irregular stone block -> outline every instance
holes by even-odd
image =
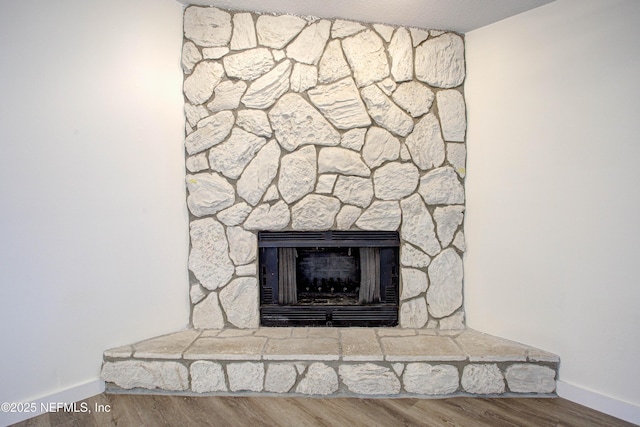
[[[290,204],[300,199],[314,190],[316,182],[317,168],[316,149],[312,146],[307,146],[290,154],[283,156],[280,162],[280,170],[278,180],[278,188],[280,193],[285,201]]]
[[[308,369],[304,378],[301,380],[296,389],[297,393],[312,395],[327,395],[335,393],[338,389],[338,376],[333,368],[323,363],[317,362],[311,364]]]
[[[436,97],[443,135],[445,140],[456,142],[464,142],[466,130],[466,119],[465,104],[463,96],[458,90],[444,90],[438,92]]]
[[[251,206],[243,202],[238,203],[233,206],[218,213],[217,217],[219,221],[228,226],[235,226],[241,224],[246,218],[252,210]]]
[[[385,162],[395,160],[399,158],[400,142],[391,133],[384,129],[377,127],[371,127],[367,132],[364,146],[362,150],[362,155],[365,162],[372,169],[381,165]]]
[[[231,81],[226,81],[219,84],[214,90],[214,100],[207,105],[207,107],[210,111],[215,112],[225,110],[232,110],[238,108],[240,100],[246,89],[246,83],[240,81],[235,83]]]
[[[244,80],[254,80],[271,70],[275,65],[271,52],[265,48],[256,48],[231,55],[227,55],[223,59],[224,68],[226,72],[227,76]]]
[[[464,233],[463,231],[459,231],[455,236],[454,240],[453,241],[453,245],[461,251],[463,252],[466,251],[466,244],[465,240]]]
[[[297,62],[312,65],[317,65],[320,58],[323,52],[330,33],[331,22],[327,20],[322,20],[312,24],[303,29],[297,37],[286,49],[286,56],[293,59]]]
[[[401,328],[409,328],[418,329],[422,328],[427,324],[428,318],[428,312],[425,298],[421,297],[401,302],[399,314],[399,322]]]
[[[326,147],[320,149],[319,154],[318,163],[319,173],[330,173],[334,172],[346,175],[351,175],[365,177],[369,177],[371,172],[362,160],[359,154],[353,151],[339,147]]]
[[[365,208],[370,204],[374,194],[373,185],[370,178],[350,177],[341,175],[338,179],[333,194],[345,204],[360,206],[360,207]]]
[[[285,60],[267,73],[253,82],[241,100],[244,105],[249,108],[265,109],[270,107],[284,94],[290,89],[290,78],[292,66],[290,60]]]
[[[251,230],[272,231],[282,230],[289,224],[290,218],[290,212],[287,205],[284,201],[280,201],[272,206],[268,204],[263,204],[256,207],[247,219],[244,225],[245,229]]]
[[[219,9],[211,7],[204,7],[190,6],[185,10],[184,17],[184,29],[185,37],[193,41],[198,45],[206,47],[215,47],[224,46],[229,43],[231,36],[231,18],[230,14]]]
[[[306,25],[306,21],[302,18],[290,15],[270,16],[272,15],[260,15],[257,20],[256,26],[258,41],[260,45],[276,49],[281,49],[289,43]]]
[[[105,362],[102,368],[101,376],[104,381],[113,383],[118,386],[125,389],[139,388],[152,389],[159,389],[173,391],[183,391],[188,389],[189,383],[188,369],[185,366],[177,362],[167,361],[159,362],[157,361],[149,362],[134,360],[129,361],[109,362]]]
[[[426,273],[417,269],[403,268],[401,270],[402,287],[401,289],[400,300],[404,301],[415,297],[426,291],[428,286],[428,281]]]
[[[333,125],[339,129],[348,129],[370,125],[371,121],[364,104],[361,99],[355,84],[351,78],[347,78],[334,83],[317,87],[308,91],[308,95],[310,100]]]
[[[510,366],[506,370],[505,375],[510,391],[518,393],[553,393],[556,388],[556,379],[555,381],[556,372],[551,368],[544,366],[532,364],[515,364]]]
[[[319,194],[328,194],[332,193],[338,175],[332,174],[323,174],[318,177],[318,181],[316,187],[315,192]]]
[[[235,326],[239,328],[257,328],[259,324],[258,302],[259,298],[258,285],[256,278],[252,277],[243,277],[234,280],[220,291],[220,302],[226,314],[227,320]]]
[[[457,177],[455,172],[452,167],[445,166],[429,172],[420,179],[420,183],[418,191],[428,205],[464,204],[464,189]]]
[[[181,62],[184,73],[190,74],[192,71],[195,64],[202,60],[202,56],[196,45],[189,41],[183,45]]]
[[[445,146],[441,134],[440,126],[436,117],[432,114],[428,114],[418,122],[413,131],[406,139],[405,143],[408,148],[414,162],[420,169],[425,170],[440,166],[444,162],[445,156]]]
[[[333,24],[331,34],[331,38],[343,38],[354,34],[366,28],[361,24],[357,22],[343,20],[337,19]]]
[[[366,30],[351,37],[345,38],[342,42],[342,46],[347,60],[353,71],[354,77],[358,87],[363,87],[384,79],[389,75],[389,67],[383,43],[379,36],[370,30]]]
[[[203,48],[202,51],[203,57],[206,59],[219,59],[223,57],[230,52],[229,48],[225,46],[226,47],[219,47]]]
[[[242,266],[237,266],[235,272],[236,276],[254,276],[256,275],[257,267],[256,263],[246,265]]]
[[[380,82],[376,83],[376,86],[381,89],[383,93],[388,96],[391,96],[394,91],[396,90],[397,86],[396,82],[392,79],[390,78],[386,78]]]
[[[370,206],[359,218],[356,222],[357,226],[364,230],[393,231],[397,230],[401,220],[401,211],[397,202],[389,201],[374,201]]]
[[[423,252],[410,245],[406,243],[402,245],[400,253],[400,260],[402,265],[409,267],[423,268],[428,266],[431,260],[429,256]]]
[[[207,361],[195,361],[190,365],[191,381],[191,391],[197,393],[202,393],[222,391],[228,391],[225,382],[225,377],[222,365],[218,363]]]
[[[318,72],[318,81],[321,83],[331,83],[351,75],[351,71],[347,63],[339,40],[331,40],[328,44],[322,57],[319,63]]]
[[[446,247],[453,241],[454,234],[462,222],[464,215],[464,206],[447,206],[443,207],[437,207],[434,211],[434,219],[436,223],[437,234],[440,240],[442,247]]]
[[[227,234],[229,245],[229,255],[235,265],[243,265],[255,261],[257,254],[257,238],[255,234],[245,230],[241,227],[229,227],[227,230]]]
[[[451,365],[432,365],[424,363],[411,363],[406,366],[403,376],[403,382],[405,390],[410,393],[433,395],[444,395],[453,393],[457,391],[459,387],[459,374],[457,368]]]
[[[211,218],[192,221],[190,225],[191,247],[188,264],[190,269],[201,284],[210,291],[226,285],[233,275],[234,268],[228,255],[228,245],[225,234],[224,229],[221,224]]]
[[[201,286],[198,284],[193,284],[190,288],[190,300],[192,305],[194,305],[201,301],[206,295],[203,290]]]
[[[188,192],[187,203],[192,214],[198,217],[213,214],[234,204],[235,194],[233,187],[222,177],[215,173],[200,173],[193,175],[187,175],[186,179]]]
[[[276,175],[279,167],[279,159],[281,151],[279,146],[275,140],[272,140],[264,146],[246,168],[237,182],[237,194],[249,203],[254,206],[258,203]]]
[[[184,108],[186,118],[189,125],[194,126],[202,119],[210,114],[208,110],[202,105],[195,106],[186,102]]]
[[[413,193],[418,186],[419,174],[418,169],[411,163],[406,163],[392,162],[378,168],[373,175],[373,179],[376,197],[382,200],[399,200]]]
[[[191,75],[186,78],[183,85],[183,90],[185,95],[190,102],[195,105],[204,104],[211,96],[215,87],[220,83],[224,74],[224,69],[220,63],[209,61],[204,61],[197,64]]]
[[[340,211],[336,217],[336,224],[338,230],[349,230],[359,217],[362,211],[363,210],[355,206],[345,205]]]
[[[429,112],[435,97],[434,93],[426,86],[418,82],[412,81],[401,84],[393,93],[392,98],[395,103],[410,114],[414,118],[419,117]]]
[[[265,112],[260,110],[241,110],[237,112],[237,117],[236,124],[246,131],[262,137],[271,137],[272,133],[271,127],[269,121]]]
[[[395,104],[381,91],[379,87],[373,85],[365,87],[361,90],[361,94],[371,116],[377,124],[390,131],[400,136],[405,137],[412,131],[414,125],[412,118],[403,111]]]
[[[449,248],[444,250],[436,257],[432,261],[428,269],[430,282],[430,286],[427,292],[427,300],[429,308],[429,312],[433,317],[438,318],[444,317],[450,315],[461,306],[463,297],[462,292],[463,268],[462,261],[453,248]]]
[[[257,46],[256,34],[253,19],[250,13],[236,13],[233,17],[233,31],[230,43],[230,50],[236,50],[249,49]]]
[[[316,86],[318,79],[318,73],[316,67],[303,64],[297,63],[294,65],[290,80],[291,90],[295,92],[303,92],[311,88]]]
[[[198,303],[193,307],[192,320],[193,327],[196,329],[220,329],[224,328],[225,324],[224,318],[220,307],[217,293],[211,292],[206,298]]]
[[[263,363],[245,362],[243,363],[229,363],[227,366],[227,373],[229,381],[230,390],[234,392],[237,391],[250,391],[259,392],[263,390],[264,376],[265,375]]]
[[[185,142],[185,147],[189,155],[198,153],[218,144],[224,140],[229,135],[234,123],[233,113],[230,111],[224,111],[201,120],[198,124],[198,129],[186,137]]]
[[[403,240],[417,246],[429,255],[434,256],[440,252],[441,248],[438,240],[436,237],[434,224],[432,218],[423,202],[417,194],[415,194],[401,201],[401,205],[404,219],[401,229],[401,236]]]
[[[292,208],[292,228],[295,230],[302,230],[306,231],[317,230],[327,230],[331,228],[334,222],[336,215],[340,208],[340,203],[338,199],[331,197],[312,194],[307,196],[297,203]]]
[[[368,395],[391,395],[400,393],[400,382],[394,373],[388,368],[370,363],[363,364],[344,364],[339,366],[339,374],[342,381],[352,393]]]
[[[465,73],[464,44],[460,36],[450,33],[446,33],[442,35],[428,40],[416,48],[415,65],[415,70],[417,79],[426,83],[433,87],[444,88],[452,88],[460,85],[464,82]]]
[[[246,165],[253,159],[256,154],[266,143],[266,139],[245,131],[236,127],[232,131],[230,137],[224,142],[211,149],[209,153],[209,160],[211,169],[220,172],[227,177],[233,179],[237,179],[242,173]]]
[[[343,133],[340,144],[342,147],[350,149],[359,152],[362,148],[365,141],[366,129],[353,129]]]
[[[398,82],[407,81],[413,79],[413,51],[411,42],[411,38],[407,29],[403,27],[401,27],[396,30],[394,35],[390,42],[388,49],[391,60],[391,74],[397,83]]]
[[[373,26],[376,32],[388,43],[392,40],[391,39],[394,29],[392,26],[383,24],[373,24]]]
[[[297,376],[297,371],[293,364],[285,363],[280,363],[276,364],[268,364],[265,381],[265,392],[285,393],[289,392],[295,383]]]
[[[413,43],[413,47],[417,46],[429,37],[429,32],[430,31],[421,29],[413,28],[409,28],[412,37]]]
[[[447,152],[447,159],[454,168],[457,174],[462,178],[464,178],[466,173],[466,148],[465,144],[457,143],[448,143],[446,148]]]
[[[464,312],[461,310],[447,317],[440,319],[439,324],[439,329],[443,331],[448,330],[465,330],[464,319]]]
[[[322,115],[298,94],[290,93],[283,96],[268,113],[269,118],[277,139],[281,146],[288,151],[294,151],[298,146],[309,144],[329,146],[334,146],[340,144],[340,135]]]
[[[470,364],[464,367],[461,382],[463,389],[467,392],[474,394],[480,394],[484,395],[495,394],[502,394],[505,390],[505,383],[502,373],[496,364]]]
[[[275,184],[272,184],[267,190],[264,195],[263,200],[264,202],[268,202],[277,200],[281,197],[280,196],[279,192]]]
[[[193,173],[196,173],[209,168],[208,159],[207,161],[206,153],[201,153],[196,155],[188,157],[186,160],[186,166],[189,171]]]

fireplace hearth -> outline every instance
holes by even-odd
[[[343,231],[321,232],[258,232],[260,296],[260,322],[262,326],[395,326],[398,322],[398,297],[399,281],[398,250],[400,242],[397,232]]]

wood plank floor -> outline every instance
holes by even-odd
[[[154,395],[101,394],[84,401],[92,413],[76,413],[62,412],[45,414],[14,425],[23,427],[78,426],[213,426],[227,427],[290,426],[294,427],[319,426],[487,426],[495,427],[508,426],[574,426],[578,427],[595,426],[631,426],[633,425],[563,399],[519,398],[486,399],[474,398],[418,399],[411,398],[391,399],[260,397],[197,397]],[[95,412],[96,404],[111,410],[103,412]]]

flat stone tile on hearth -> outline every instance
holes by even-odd
[[[478,362],[526,361],[527,349],[528,347],[518,343],[472,330],[468,329],[455,338],[456,342],[468,356],[470,361]]]
[[[266,327],[264,328],[260,328],[255,331],[254,336],[257,336],[271,338],[289,338],[292,332],[292,328],[283,327],[279,328],[272,328]]]
[[[219,338],[237,337],[250,336],[254,334],[255,330],[251,329],[225,329],[227,330],[223,330],[216,336]]]
[[[202,331],[200,338],[211,337],[215,337],[219,335],[223,330],[219,329],[205,329],[200,331]]]
[[[199,337],[201,331],[193,330],[186,330],[154,338],[137,343],[133,345],[133,358],[166,359],[180,359],[189,346]]]
[[[289,338],[281,340],[275,339],[270,339],[264,352],[264,360],[312,360],[319,361],[338,360],[340,356],[340,347],[337,339],[317,338]]]
[[[391,336],[391,337],[406,336],[416,336],[416,329],[390,328],[376,328],[377,335],[380,337]]]
[[[221,338],[217,337],[211,338],[199,338],[184,354],[184,359],[195,360],[260,360],[267,340],[265,337],[260,337],[246,336],[244,337],[237,337]]]
[[[384,337],[380,339],[385,356],[385,360],[404,362],[413,361],[462,361],[467,358],[463,351],[454,343],[453,339],[446,337],[423,335],[418,335],[414,336],[394,337]]]
[[[345,361],[383,361],[384,357],[374,329],[368,328],[348,328],[340,330],[340,341],[342,352],[342,359]]]
[[[339,337],[338,328],[329,328],[317,327],[315,328],[310,328],[308,334],[308,338],[329,338],[338,339]]]
[[[122,346],[107,350],[104,352],[104,356],[108,358],[128,358],[132,356],[133,352],[133,347],[130,345]]]
[[[559,363],[560,359],[558,355],[535,348],[531,347],[527,351],[527,357],[530,362],[544,362]]]

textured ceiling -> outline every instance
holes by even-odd
[[[551,2],[552,0],[177,0],[185,4],[209,5],[231,10],[242,10],[262,12],[287,13],[304,16],[311,16],[323,18],[338,18],[369,22],[433,29],[443,29],[464,33]]]

